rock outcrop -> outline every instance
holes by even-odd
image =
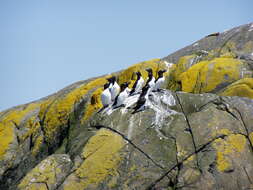
[[[253,80],[252,76],[253,68],[253,24],[247,24],[222,33],[211,35],[162,59],[156,59],[139,63],[119,72],[75,83],[51,95],[40,100],[6,110],[0,113],[0,190],[19,189],[71,190],[80,189],[253,189],[253,99]],[[164,91],[150,93],[147,110],[132,114],[132,109],[120,108],[114,110],[108,109],[98,113],[102,106],[100,98],[102,87],[108,77],[112,75],[117,76],[119,84],[129,81],[131,87],[136,77],[134,72],[139,71],[147,78],[146,68],[151,68],[156,72],[160,69],[167,69]],[[137,100],[137,96],[128,97],[127,104],[131,108]]]

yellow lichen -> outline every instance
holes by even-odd
[[[179,62],[178,60],[177,64],[173,64],[170,68],[168,73],[168,77],[169,81],[168,86],[167,88],[173,90],[181,90],[181,85],[179,84],[180,80],[181,80],[179,76],[184,72],[186,71],[192,66],[193,60],[196,56],[197,55],[187,55],[189,56],[184,56],[180,57]]]
[[[15,138],[14,131],[14,127],[10,124],[12,123],[8,123],[11,125],[2,124],[4,123],[0,122],[0,144],[1,142],[0,149],[0,160],[2,160],[3,159],[5,154],[8,149],[10,144],[12,143]]]
[[[5,154],[8,149],[10,144],[15,140],[15,129],[14,131],[15,125],[18,125],[18,127],[23,119],[24,121],[25,116],[29,114],[36,109],[39,108],[40,103],[31,103],[31,104],[23,106],[21,106],[8,112],[5,116],[3,116],[1,121],[0,122],[0,140],[1,144],[0,149],[0,160],[2,160],[3,159]]]
[[[245,78],[240,80],[239,80],[228,86],[224,91],[220,93],[220,95],[225,96],[234,96],[247,97],[253,99],[253,78]]]
[[[42,145],[43,145],[44,139],[43,141],[43,136],[41,136],[37,137],[37,139],[35,141],[34,146],[32,150],[32,153],[34,156],[38,154]]]
[[[95,187],[107,177],[111,176],[115,176],[117,171],[117,167],[121,159],[120,153],[119,152],[121,148],[125,145],[123,138],[117,134],[105,129],[101,129],[97,134],[90,139],[86,145],[83,150],[82,156],[84,161],[78,169],[70,176],[65,181],[63,189],[67,190],[74,189],[85,189],[91,185]]]
[[[80,102],[83,96],[91,90],[103,85],[106,81],[106,77],[101,77],[103,78],[98,78],[89,82],[89,83],[82,85],[79,87],[73,90],[65,96],[56,100],[53,104],[49,109],[46,114],[44,126],[46,136],[49,141],[52,139],[59,129],[59,127],[67,123],[70,114],[73,110],[74,104]]]
[[[183,148],[182,146],[177,143],[176,145],[177,147],[177,156],[183,158],[187,153]]]
[[[252,131],[249,135],[249,138],[251,142],[252,145],[253,143],[253,133]]]
[[[216,137],[220,135],[229,135],[233,133],[228,129],[224,128],[225,129],[213,130],[213,136]]]
[[[185,164],[187,164],[191,162],[195,159],[195,155],[193,155],[191,156],[184,161]]]
[[[204,92],[209,92],[215,89],[219,84],[232,82],[239,79],[240,77],[241,69],[243,65],[244,64],[240,61],[235,59],[229,58],[216,58],[210,61],[202,61],[197,64],[196,64],[180,75],[180,77],[182,85],[182,90],[186,92],[193,92],[197,93]]]
[[[157,71],[164,68],[164,64],[160,64],[160,59],[153,59],[151,60],[142,62],[134,65],[126,69],[119,74],[119,79],[118,81],[120,84],[127,81],[131,82],[130,86],[130,88],[132,84],[133,86],[134,80],[132,80],[135,75],[134,74],[135,72],[140,71],[143,77],[144,78],[146,79],[148,74],[147,73],[145,70],[147,68],[152,68],[154,76],[156,76]]]
[[[216,160],[217,164],[217,169],[222,172],[229,170],[232,166],[232,162],[231,158],[234,156],[238,155],[239,153],[243,152],[244,149],[246,144],[246,139],[243,135],[237,134],[230,134],[226,139],[222,139],[220,138],[215,140],[213,144],[213,147],[216,149],[217,153],[216,157],[217,156]]]
[[[62,173],[66,168],[64,167],[68,167],[68,159],[70,158],[65,157],[65,159],[61,158],[62,159],[59,163],[58,159],[53,156],[50,156],[44,160],[40,163],[27,174],[21,181],[18,186],[18,189],[22,190],[27,189],[31,190],[38,186],[36,184],[42,184],[37,187],[42,185],[41,189],[43,186],[43,184],[47,183],[47,184],[50,189],[55,189],[53,188],[57,183],[59,179],[63,176]],[[62,163],[64,159],[65,163]]]
[[[81,120],[81,123],[83,123],[90,118],[93,113],[103,107],[100,96],[103,90],[103,88],[98,88],[93,94],[91,98],[91,101],[87,103],[87,105],[85,106],[87,106],[85,110],[84,115]]]
[[[2,122],[4,123],[11,122],[15,122],[18,126],[20,123],[24,118],[24,117],[36,109],[39,109],[40,105],[40,103],[31,103],[25,106],[23,106],[19,108],[11,110],[11,111],[2,118]]]
[[[45,183],[33,183],[31,184],[27,187],[26,188],[22,188],[22,189],[27,190],[48,190],[48,189]]]

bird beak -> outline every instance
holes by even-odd
[[[163,70],[163,73],[167,72],[167,70]]]

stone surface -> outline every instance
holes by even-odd
[[[0,113],[0,189],[6,190],[19,189],[74,189],[183,189],[252,189],[253,177],[253,100],[252,82],[253,54],[253,24],[251,23],[217,34],[209,36],[164,58],[141,62],[121,71],[107,75],[75,83],[51,95],[37,101],[11,108]],[[126,107],[113,110],[108,108],[98,113],[102,106],[100,99],[103,85],[111,75],[116,75],[120,84],[129,80],[131,88],[136,78],[134,72],[139,71],[147,78],[146,68],[152,68],[155,74],[160,69],[167,69],[165,90],[151,93],[145,110],[134,114],[132,109],[139,96],[132,96],[128,98]]]

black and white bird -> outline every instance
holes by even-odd
[[[162,75],[167,71],[165,70],[159,70],[158,73],[158,77],[155,81],[155,85],[153,89],[155,91],[160,91],[161,86],[163,85],[165,81],[165,77]]]
[[[114,75],[113,77],[106,79],[108,80],[110,84],[109,88],[111,95],[111,101],[113,102],[118,94],[119,94],[120,90],[120,87],[116,81],[116,77]]]
[[[111,102],[111,94],[109,90],[110,83],[106,83],[104,86],[104,89],[101,95],[101,99],[103,106],[103,107],[107,107]]]
[[[126,82],[120,85],[120,93],[117,95],[113,104],[113,108],[122,107],[120,106],[125,106],[125,104],[124,104],[126,99],[129,95],[128,88],[129,83],[127,82]]]
[[[136,94],[140,92],[144,84],[144,79],[143,79],[141,74],[138,70],[138,72],[136,72],[137,78],[133,86],[131,92],[130,90],[130,95],[132,95]]]
[[[149,85],[148,84],[146,85],[142,88],[142,91],[137,102],[135,107],[133,109],[135,110],[131,113],[133,114],[143,110],[146,108],[146,103],[148,99],[149,94],[151,89]]]
[[[155,85],[155,79],[153,75],[153,72],[151,68],[149,68],[145,70],[148,72],[148,79],[146,83],[146,85],[148,85],[152,91]]]
[[[101,94],[101,103],[102,101],[103,108],[102,108],[97,112],[99,113],[109,106],[112,102],[111,101],[111,94],[109,90],[110,83],[106,83],[105,85],[104,83],[104,89],[102,93]]]

